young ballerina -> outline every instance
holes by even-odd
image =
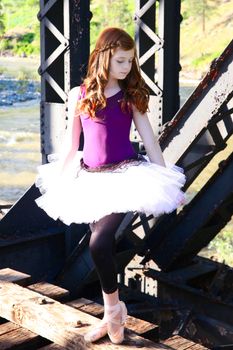
[[[126,306],[119,298],[117,283],[117,270],[114,253],[115,233],[125,214],[130,211],[135,211],[156,216],[174,211],[185,198],[181,188],[186,180],[181,169],[175,166],[166,167],[160,147],[154,135],[146,113],[148,109],[149,95],[141,76],[134,41],[124,30],[117,28],[107,28],[100,35],[90,56],[87,75],[82,86],[72,89],[69,94],[68,104],[69,122],[64,143],[58,160],[52,162],[39,167],[39,172],[36,183],[42,194],[35,202],[56,220],[58,218],[68,225],[72,223],[89,223],[92,232],[90,240],[90,250],[100,281],[103,294],[104,306],[104,316],[102,321],[85,336],[86,341],[93,342],[108,334],[112,343],[119,344],[124,340],[124,324],[127,314]],[[132,121],[133,121],[142,139],[148,159],[137,154],[130,143],[129,135]],[[84,134],[84,146],[83,153],[78,152],[81,129]]]

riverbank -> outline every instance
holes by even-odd
[[[35,175],[37,166],[41,163],[40,144],[40,123],[39,100],[33,100],[25,102],[17,103],[11,106],[0,107],[0,177],[0,199],[12,203],[16,202],[35,181]]]
[[[34,58],[25,58],[15,57],[11,56],[7,57],[0,56],[0,106],[10,106],[19,103],[32,100],[38,100],[40,97],[40,78],[37,72],[39,65],[38,59]]]
[[[40,81],[40,77],[38,73],[38,69],[40,64],[40,58],[38,57],[28,57],[8,56],[0,56],[0,78],[12,79],[27,80]]]
[[[39,100],[40,96],[40,83],[32,80],[20,80],[4,78],[2,80],[0,77],[0,106],[10,106],[14,104],[28,101],[33,100]]]

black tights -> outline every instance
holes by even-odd
[[[103,291],[109,294],[115,292],[117,289],[117,269],[115,257],[115,235],[116,231],[124,217],[125,214],[121,213],[113,213],[102,218],[98,221],[91,224],[90,223],[90,227],[92,232],[89,245],[92,258],[93,258]]]

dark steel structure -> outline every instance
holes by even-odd
[[[41,23],[41,64],[39,70],[41,77],[41,150],[43,162],[47,162],[47,155],[57,151],[65,130],[66,124],[66,107],[68,91],[73,87],[79,85],[85,75],[89,53],[90,39],[90,28],[89,24],[91,17],[91,13],[89,7],[89,1],[73,1],[65,0],[59,1],[47,0],[40,0],[40,11],[37,16]]]
[[[199,193],[177,212],[156,219],[132,213],[126,215],[116,234],[119,271],[119,282],[122,294],[129,304],[129,308],[132,313],[159,323],[160,327],[160,337],[166,338],[175,332],[211,348],[225,346],[233,343],[233,320],[232,316],[233,298],[233,269],[217,262],[197,256],[198,252],[212,240],[231,218],[233,211],[233,158],[231,149],[226,157],[221,161],[214,174],[209,174]],[[179,45],[180,1],[159,0],[137,0],[135,10],[136,38],[142,73],[151,92],[151,119],[155,130],[161,130],[160,143],[166,160],[183,167],[187,178],[185,190],[194,182],[200,173],[221,150],[229,149],[228,142],[233,133],[233,40],[219,58],[213,62],[205,77],[179,111]],[[95,299],[100,297],[98,279],[89,253],[88,242],[90,233],[87,225],[72,225],[68,227],[59,221],[55,222],[34,204],[34,199],[40,195],[34,184],[0,221],[0,266],[14,268],[32,275],[34,281],[47,280],[68,288],[73,294]],[[49,153],[56,151],[66,127],[66,103],[68,91],[75,85],[79,85],[85,72],[89,49],[89,23],[91,16],[88,0],[41,0],[41,7],[38,17],[41,22],[41,49],[42,55],[40,71],[42,79],[41,120],[42,154],[44,163]],[[134,267],[132,260],[136,256],[141,264]],[[127,282],[126,269],[131,271],[131,276]],[[136,133],[133,140],[140,145],[140,141]]]
[[[142,75],[146,82],[151,94],[150,103],[150,110],[149,117],[155,134],[160,133],[163,124],[171,119],[175,114],[179,108],[179,72],[180,68],[179,59],[179,48],[180,26],[181,16],[180,12],[181,0],[168,1],[144,0],[136,0],[134,20],[136,25],[135,36]],[[138,140],[137,136],[134,138]]]

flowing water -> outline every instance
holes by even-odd
[[[36,167],[41,163],[40,148],[40,135],[39,100],[34,100],[29,102],[21,103],[8,107],[1,107],[0,112],[0,201],[15,202],[34,181],[35,177]]]

